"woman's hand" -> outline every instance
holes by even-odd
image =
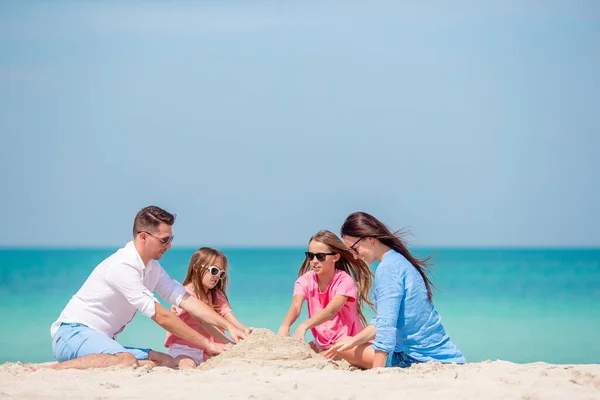
[[[289,337],[290,335],[290,330],[289,326],[285,326],[281,325],[279,329],[277,335],[280,336]]]
[[[253,331],[256,328],[250,327],[244,329],[244,333],[247,335],[250,335]]]
[[[308,329],[306,325],[302,324],[300,324],[296,329],[293,338],[298,340],[305,341],[305,339],[306,333]]]
[[[342,337],[331,347],[322,354],[326,359],[332,359],[336,357],[338,352],[341,352],[352,348],[356,346],[355,342],[354,337]]]

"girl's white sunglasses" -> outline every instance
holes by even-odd
[[[224,270],[219,269],[217,266],[206,266],[207,269],[212,276],[217,276],[220,278],[218,279],[223,279],[226,275],[226,271]]]

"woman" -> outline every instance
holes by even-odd
[[[363,368],[392,367],[408,367],[416,362],[437,361],[443,363],[466,363],[462,354],[450,340],[443,327],[439,316],[432,303],[431,283],[426,273],[428,268],[428,259],[418,259],[411,254],[399,236],[393,233],[380,221],[367,213],[357,212],[347,217],[341,229],[342,238],[354,256],[370,264],[376,260],[380,262],[375,274],[374,289],[374,298],[377,315],[365,329],[355,336],[342,338],[324,354],[328,359],[339,355],[355,366]]]

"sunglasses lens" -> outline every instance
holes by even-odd
[[[326,255],[328,254],[322,253],[315,253],[307,252],[305,253],[308,260],[311,261],[316,257],[318,261],[322,262],[323,261],[326,259]]]
[[[223,279],[225,277],[226,273],[226,271],[222,270],[215,266],[210,266],[212,267],[208,267],[208,270],[212,277],[213,276],[217,276],[220,278],[218,279]]]

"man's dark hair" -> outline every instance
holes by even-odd
[[[176,216],[157,206],[148,206],[138,212],[135,218],[133,228],[133,236],[135,237],[139,232],[146,231],[153,232],[157,229],[161,222],[170,225],[174,224]]]

